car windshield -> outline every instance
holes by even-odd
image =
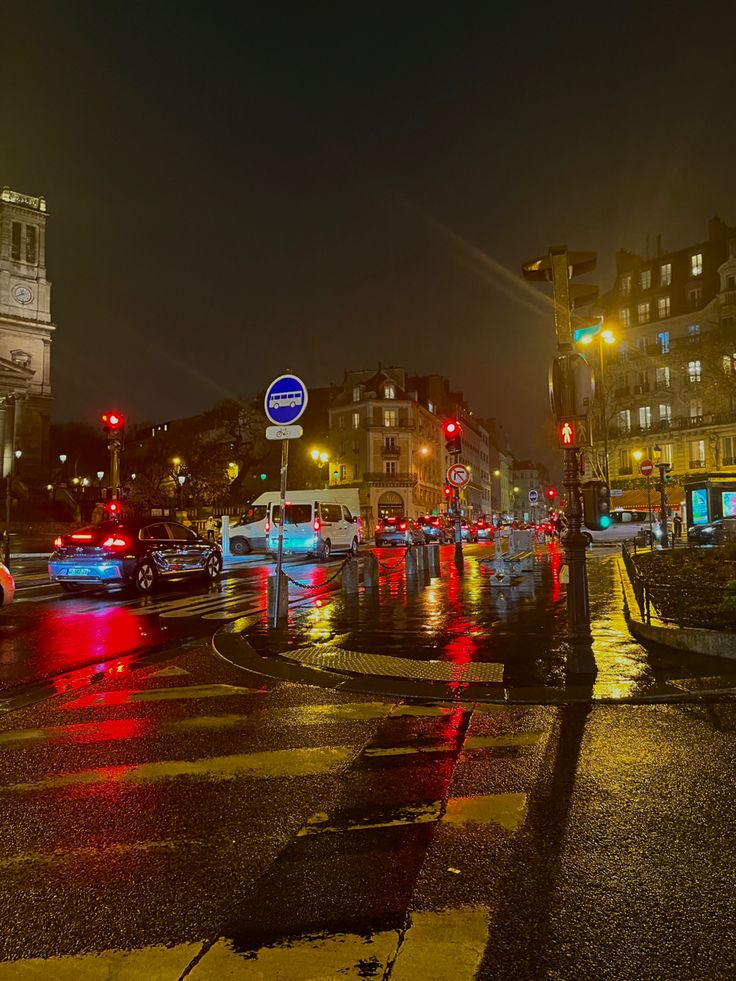
[[[285,509],[285,524],[290,525],[297,525],[310,523],[312,519],[312,509],[311,504],[291,504],[287,503]],[[280,505],[274,505],[272,509],[272,521],[274,526],[278,525],[280,521]]]

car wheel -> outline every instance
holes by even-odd
[[[204,577],[210,582],[214,582],[218,577],[221,571],[221,563],[217,555],[211,555],[206,561],[204,569]]]
[[[331,554],[331,542],[328,538],[323,543],[321,554],[321,561],[329,561]]]
[[[58,582],[63,591],[70,593],[78,592],[82,588],[80,584],[67,582]]]
[[[250,553],[251,549],[250,543],[247,539],[240,537],[235,537],[230,543],[230,550],[233,555],[240,556],[245,555]]]
[[[354,537],[351,544],[350,551],[351,554],[354,558],[357,554],[359,545],[357,537]]]
[[[140,594],[145,595],[151,592],[156,582],[156,570],[150,561],[144,560],[137,566],[133,575],[133,584],[136,591]]]

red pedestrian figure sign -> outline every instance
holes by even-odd
[[[570,446],[574,444],[574,428],[569,421],[565,421],[561,424],[560,431],[561,444]]]
[[[590,431],[588,421],[580,417],[570,417],[559,420],[557,424],[557,433],[560,446],[564,448],[574,448],[589,445],[590,439]]]

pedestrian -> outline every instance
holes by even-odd
[[[217,520],[210,514],[205,523],[205,529],[207,533],[207,539],[210,541],[216,541],[216,534],[218,527]]]
[[[682,519],[679,513],[675,513],[673,520],[673,532],[675,539],[679,540],[681,536],[682,526]]]

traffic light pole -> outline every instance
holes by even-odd
[[[118,438],[114,438],[109,441],[110,464],[110,476],[111,494],[113,500],[117,499],[120,485],[120,456],[121,444]]]
[[[667,505],[665,475],[669,468],[669,464],[661,462],[657,464],[660,475],[660,483],[659,487],[660,493],[660,498],[661,518],[660,525],[662,533],[661,542],[661,548],[669,548],[668,534]]]
[[[454,513],[455,547],[454,557],[456,566],[460,572],[463,568],[462,533],[462,524],[459,489],[455,489],[453,501]]]

